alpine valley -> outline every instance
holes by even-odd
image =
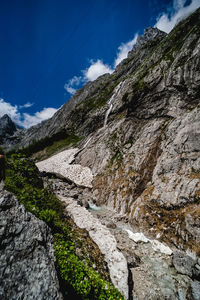
[[[0,209],[0,262],[0,299],[80,299],[85,299],[182,300],[200,300],[200,8],[191,15],[182,21],[168,34],[154,28],[147,28],[143,36],[140,36],[127,57],[116,68],[112,74],[104,74],[92,82],[89,82],[58,110],[52,118],[26,130],[17,127],[6,114],[0,120],[0,144],[7,154],[7,174],[4,187],[1,188]]]

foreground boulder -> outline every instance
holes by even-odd
[[[25,210],[24,206],[19,204],[16,198],[9,192],[0,190],[0,296],[1,300],[34,299],[40,300],[44,299],[53,300],[62,298],[59,292],[59,286],[56,272],[54,264],[55,257],[54,256],[52,243],[52,236],[49,229],[44,222],[40,221],[33,215]]]

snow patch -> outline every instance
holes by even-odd
[[[104,258],[107,264],[112,282],[116,288],[118,288],[120,292],[124,295],[125,299],[128,299],[128,283],[127,285],[128,277],[128,273],[127,262],[122,252],[117,249],[117,243],[115,238],[106,227],[87,210],[79,205],[77,203],[74,199],[65,197],[58,195],[58,198],[62,201],[66,203],[66,210],[68,214],[73,220],[78,227],[87,230],[91,238],[98,246],[101,252],[104,256]]]
[[[140,232],[138,233],[134,233],[128,229],[126,230],[128,234],[130,239],[132,239],[134,242],[139,243],[137,242],[142,242],[146,243],[150,242],[150,240],[144,236],[144,234]]]
[[[80,151],[80,149],[76,148],[72,149],[71,149],[63,151],[47,159],[37,163],[36,164],[40,172],[45,172],[59,174],[64,177],[77,184],[78,185],[87,187],[91,188],[92,186],[93,175],[91,169],[87,167],[84,167],[78,164],[71,164],[74,159],[76,153]]]
[[[142,232],[136,233],[134,233],[130,230],[126,229],[127,232],[130,239],[137,243],[139,242],[148,243],[148,242],[152,244],[152,249],[153,247],[154,251],[159,251],[164,254],[169,255],[170,255],[174,252],[167,246],[166,246],[162,243],[157,240],[151,240],[145,237],[145,236]]]

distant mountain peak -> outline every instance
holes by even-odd
[[[162,31],[157,28],[152,27],[148,27],[147,29],[146,27],[144,34],[138,37],[138,38],[135,45],[134,45],[132,50],[128,53],[128,57],[129,57],[136,52],[149,41],[154,39],[155,38],[163,38],[167,35],[166,33]]]
[[[11,136],[15,133],[18,129],[16,125],[9,116],[8,114],[4,114],[0,119],[0,141],[3,141],[4,138]]]
[[[11,120],[12,121],[8,114],[4,114],[0,119],[0,120],[4,119]]]

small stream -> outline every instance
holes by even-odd
[[[105,206],[98,206],[93,202],[93,198],[90,189],[79,187],[74,184],[57,179],[49,179],[48,182],[50,182],[53,188],[55,193],[65,197],[70,197],[71,201],[77,203],[81,200],[83,204],[85,199],[89,205],[88,212],[95,218],[99,220],[101,224],[105,226],[110,231],[111,235],[115,237],[117,250],[122,253],[127,262],[128,276],[127,276],[129,300],[133,300],[132,291],[137,294],[146,293],[145,295],[152,292],[153,293],[158,290],[160,296],[164,295],[167,290],[168,299],[173,299],[175,291],[174,286],[179,277],[174,268],[172,268],[172,253],[171,249],[157,240],[151,240],[141,232],[134,232],[134,228],[131,227],[126,216],[123,216]],[[174,298],[181,300],[181,294],[186,291],[181,286],[178,298]],[[149,285],[148,289],[145,288],[146,284]]]

